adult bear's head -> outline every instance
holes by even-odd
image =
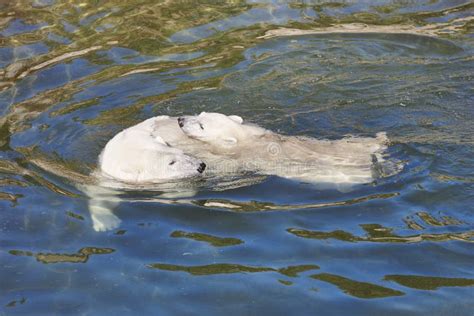
[[[185,178],[202,174],[206,167],[205,163],[199,159],[186,154],[180,149],[171,147],[159,136],[154,137],[149,133],[138,127],[132,127],[121,132],[109,141],[100,155],[99,164],[100,170],[104,175],[120,181],[135,183],[160,182],[164,180]]]

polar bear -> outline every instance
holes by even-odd
[[[119,226],[120,220],[112,211],[120,202],[120,192],[116,189],[133,188],[150,188],[165,184],[174,180],[198,176],[204,172],[206,165],[202,160],[187,154],[177,148],[172,147],[167,143],[153,129],[155,122],[160,118],[152,118],[122,131],[115,135],[106,145],[99,156],[98,169],[92,174],[96,180],[93,184],[82,185],[81,189],[89,196],[89,208],[94,230],[99,231],[111,230]],[[183,196],[194,195],[192,189],[172,186],[171,194]],[[174,120],[176,127],[179,124]],[[172,134],[167,136],[172,139]]]
[[[273,175],[306,182],[342,185],[362,184],[372,182],[377,176],[375,171],[382,170],[385,175],[396,171],[389,163],[385,161],[383,153],[387,149],[388,139],[385,133],[379,133],[374,137],[358,137],[350,136],[337,140],[320,140],[308,137],[300,137],[280,135],[256,125],[244,123],[242,118],[238,116],[204,112],[194,116],[184,116],[177,118],[179,127],[188,138],[200,142],[202,146],[191,146],[189,152],[198,157],[202,158],[209,152],[234,161],[243,169],[269,175]],[[226,168],[229,164],[222,163],[222,167]],[[198,152],[200,148],[208,152]]]
[[[243,124],[243,120],[240,116],[234,115],[227,116],[220,113],[209,113],[203,112],[196,116],[186,116],[177,118],[178,124],[186,135],[191,138],[199,140],[217,147],[226,148],[232,147],[238,144],[246,143],[254,141],[259,137],[269,133],[269,131],[255,125]]]
[[[250,172],[262,175],[273,175],[305,182],[333,185],[337,188],[343,190],[351,185],[369,183],[377,177],[376,170],[385,169],[389,164],[384,158],[384,152],[387,148],[388,139],[384,132],[379,133],[374,137],[358,137],[350,136],[337,140],[321,140],[313,138],[281,135],[253,124],[245,123],[240,116],[203,112],[199,115],[178,117],[158,116],[146,120],[119,133],[109,141],[99,157],[99,187],[86,192],[91,198],[89,204],[95,230],[101,231],[112,229],[118,226],[120,221],[111,211],[120,200],[104,179],[113,179],[132,186],[138,186],[144,183],[161,183],[203,174],[205,169],[208,176],[222,176]],[[180,196],[193,196],[186,189]]]
[[[150,125],[152,121],[148,120],[126,129],[114,136],[106,145],[99,157],[99,168],[101,175],[110,178],[123,182],[141,184],[146,183],[161,182],[165,180],[182,178],[194,176],[202,174],[206,166],[204,162],[196,158],[186,154],[180,149],[172,147],[168,144],[158,135],[154,134]]]

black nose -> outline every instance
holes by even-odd
[[[180,117],[176,120],[178,121],[178,125],[181,127],[185,126],[184,125],[184,120],[186,120],[182,117]]]
[[[205,171],[206,165],[205,163],[201,163],[198,168],[197,170],[199,173],[203,173],[204,169]]]

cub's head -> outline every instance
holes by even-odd
[[[178,118],[178,123],[184,133],[189,137],[214,145],[223,146],[232,146],[238,143],[239,139],[246,136],[246,132],[244,127],[242,124],[243,120],[240,116],[232,115],[228,116],[220,113],[209,113],[203,112],[196,116],[184,116]]]

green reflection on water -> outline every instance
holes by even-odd
[[[0,87],[9,88],[17,81],[43,69],[79,58],[87,59],[91,64],[107,66],[83,78],[71,80],[56,88],[39,92],[29,99],[11,105],[8,115],[0,123],[7,122],[11,124],[8,135],[30,128],[28,121],[55,105],[72,99],[74,95],[82,91],[89,85],[109,81],[122,76],[140,72],[163,72],[175,69],[200,66],[212,62],[212,68],[221,69],[234,65],[243,58],[241,49],[255,42],[255,32],[250,29],[232,32],[225,37],[218,36],[207,39],[202,43],[178,45],[170,43],[167,38],[175,32],[245,12],[255,6],[244,1],[220,2],[211,1],[197,5],[192,1],[180,1],[169,3],[157,3],[153,1],[112,1],[99,5],[86,2],[77,3],[66,1],[59,1],[43,9],[13,5],[3,13],[12,15],[10,21],[17,15],[30,24],[47,24],[48,26],[34,31],[2,38],[4,45],[13,47],[38,42],[45,42],[50,48],[49,52],[26,59],[16,60],[2,71],[0,69],[0,78],[5,80]],[[87,120],[85,123],[96,125],[114,123],[124,125],[133,124],[136,115],[145,104],[161,101],[198,87],[215,87],[223,78],[219,78],[181,85],[171,93],[139,98],[135,105],[122,109],[113,109],[101,112],[99,117]],[[208,53],[203,57],[188,61],[172,62],[146,62],[140,65],[117,65],[97,54],[98,51],[107,51],[113,47],[129,48],[140,54],[159,56],[182,53],[187,54],[205,49]],[[62,115],[96,105],[97,98],[68,105],[53,112],[51,116]],[[48,34],[57,34],[71,41],[73,45],[61,45],[48,40]],[[105,15],[89,23],[81,23],[81,21],[99,13]],[[113,26],[97,33],[96,27],[109,24]],[[68,30],[65,24],[69,25],[74,31]],[[240,44],[237,49],[234,44]]]
[[[70,217],[78,220],[82,220],[83,222],[84,218],[84,217],[71,211],[67,211],[66,214],[66,215]]]
[[[134,73],[154,72],[161,73],[174,69],[208,65],[210,69],[219,70],[228,68],[243,60],[242,51],[260,41],[257,37],[276,27],[270,23],[260,23],[257,17],[244,26],[230,22],[228,28],[214,32],[207,37],[198,38],[192,43],[173,43],[167,39],[177,32],[244,14],[255,8],[262,8],[272,11],[272,4],[250,4],[243,1],[222,2],[218,1],[195,2],[191,1],[161,2],[149,1],[120,1],[114,0],[99,4],[89,1],[56,1],[52,4],[42,8],[11,2],[0,14],[0,26],[5,28],[17,17],[29,25],[45,25],[29,32],[2,37],[0,41],[1,46],[14,47],[35,43],[45,43],[50,50],[46,53],[26,58],[17,58],[0,73],[1,88],[9,89],[15,82],[43,69],[79,58],[84,58],[94,65],[106,66],[83,78],[69,81],[54,89],[39,92],[29,99],[11,105],[7,121],[11,123],[11,133],[30,128],[28,121],[56,104],[70,100],[89,85],[108,81]],[[395,2],[380,6],[365,6],[353,9],[353,4],[336,2],[316,3],[291,3],[286,10],[301,9],[301,18],[304,22],[289,20],[284,26],[305,29],[315,29],[353,23],[367,23],[369,27],[379,25],[393,25],[393,30],[402,25],[429,25],[426,20],[435,17],[442,17],[448,14],[455,15],[472,9],[473,3],[468,3],[429,12],[415,10],[411,13],[397,13],[397,9],[416,8],[416,4]],[[85,121],[90,124],[114,124],[130,125],[141,108],[146,104],[155,103],[202,86],[201,82],[195,81],[179,88],[172,93],[138,98],[134,104],[126,109],[103,110],[98,117]],[[107,51],[114,47],[128,48],[140,55],[163,56],[174,54],[188,54],[203,51],[205,55],[189,60],[173,62],[152,60],[141,64],[117,64],[98,53]],[[454,18],[448,23],[439,23],[440,27],[452,31],[439,34],[464,34],[473,28],[474,19],[467,18],[459,19]],[[95,97],[68,105],[53,112],[52,116],[69,113],[95,105],[98,101]],[[47,37],[52,34],[68,39],[69,43],[59,43]],[[306,7],[318,12],[317,17],[310,18],[303,12]],[[343,10],[337,14],[329,14],[325,9]],[[224,77],[218,77],[213,87],[217,86]],[[433,31],[439,26],[433,24]]]
[[[210,199],[193,201],[195,204],[206,207],[213,207],[227,209],[236,212],[250,212],[273,211],[298,210],[305,209],[314,209],[335,206],[340,206],[351,205],[379,199],[387,199],[395,197],[399,195],[398,191],[393,193],[387,193],[375,194],[347,200],[323,203],[295,204],[288,205],[282,204],[276,204],[271,202],[253,201],[232,201],[224,199]]]
[[[29,185],[25,182],[17,179],[11,178],[4,178],[0,179],[0,186],[12,186],[25,187]]]
[[[71,113],[78,110],[83,109],[99,104],[100,99],[98,98],[93,98],[88,100],[71,104],[50,113],[50,117],[54,117]]]
[[[15,306],[24,304],[27,300],[26,298],[22,297],[21,299],[17,300],[10,301],[9,303],[4,306],[8,307],[15,307]]]
[[[156,263],[148,265],[149,268],[170,271],[181,271],[186,272],[193,275],[211,275],[220,274],[243,273],[249,273],[264,272],[277,271],[272,268],[247,266],[236,264],[214,264],[198,266],[183,266],[167,264]]]
[[[374,284],[363,282],[356,281],[351,279],[332,274],[323,273],[310,276],[313,277],[312,278],[336,285],[339,288],[346,294],[360,298],[368,299],[379,298],[404,295],[405,293],[399,291],[384,287]]]
[[[317,269],[320,269],[320,267],[316,265],[298,265],[296,266],[291,266],[284,268],[279,269],[278,271],[283,274],[290,277],[297,277],[299,273]]]
[[[24,196],[20,194],[13,194],[4,192],[0,192],[0,200],[4,200],[12,202],[14,206],[16,204],[18,199]]]
[[[360,238],[355,236],[350,233],[340,230],[331,231],[331,232],[312,231],[294,228],[290,228],[286,230],[290,233],[295,235],[299,237],[315,239],[334,239],[351,242],[360,241]]]
[[[307,230],[305,229],[291,228],[287,229],[288,232],[298,237],[323,240],[326,239],[334,239],[349,242],[369,242],[392,243],[413,243],[425,241],[438,242],[442,242],[451,240],[455,240],[469,242],[474,242],[474,231],[455,232],[443,233],[424,233],[405,236],[398,235],[394,233],[392,228],[388,228],[378,224],[360,224],[361,228],[367,233],[367,236],[356,236],[351,233],[341,230],[336,230],[328,232]],[[449,216],[442,216],[439,220],[426,212],[415,213],[425,226],[431,226],[435,227],[459,225],[465,224],[463,222]],[[419,224],[411,215],[403,220],[409,229],[419,231],[426,228]]]
[[[407,275],[388,275],[383,279],[386,280],[393,281],[407,287],[416,289],[425,290],[435,290],[441,287],[459,287],[474,286],[474,279],[458,278],[431,277],[429,276]]]
[[[193,275],[210,275],[221,274],[244,273],[271,272],[278,272],[286,276],[293,277],[297,277],[299,273],[320,268],[316,265],[301,265],[293,266],[277,269],[269,267],[260,267],[248,266],[237,264],[230,264],[226,263],[195,266],[184,266],[160,263],[156,263],[148,265],[149,268],[168,271],[179,271],[186,272]]]
[[[279,278],[278,282],[284,285],[289,286],[293,285],[293,282],[285,280],[280,280]]]
[[[209,234],[179,231],[175,231],[169,236],[176,238],[186,238],[211,244],[212,246],[219,247],[231,246],[240,244],[245,243],[241,240],[236,238],[226,238],[209,235]]]
[[[393,235],[388,233],[389,229],[385,228],[380,228],[384,231],[377,232],[375,235],[369,231],[369,236],[363,237],[354,236],[353,234],[339,230],[328,232],[314,231],[292,228],[290,228],[286,231],[299,237],[314,239],[333,239],[351,242],[370,242],[393,243],[412,243],[425,241],[442,242],[452,240],[456,240],[468,242],[473,242],[474,232],[472,231],[457,233],[422,234],[420,234],[405,236]],[[370,224],[372,226],[378,224]]]
[[[9,253],[16,256],[31,256],[35,257],[37,261],[45,264],[60,263],[86,263],[91,255],[111,254],[116,250],[110,248],[86,247],[81,249],[76,253],[35,253],[28,251],[14,250],[10,250]]]
[[[369,25],[420,25],[424,25],[428,24],[427,20],[444,16],[468,11],[474,9],[474,3],[468,1],[454,6],[447,6],[438,10],[416,10],[417,2],[393,1],[383,5],[377,5],[374,1],[374,5],[367,5],[365,11],[355,11],[350,10],[351,5],[357,5],[357,2],[329,2],[321,3],[317,0],[307,3],[293,3],[291,7],[302,9],[313,8],[318,14],[317,18],[314,18],[314,23],[320,26],[354,23],[365,23]],[[465,33],[469,32],[472,28],[473,24],[472,20],[468,19],[466,23],[462,23],[455,31]],[[404,9],[411,8],[416,9],[411,12],[403,12]],[[433,4],[438,1],[432,1]],[[347,11],[343,10],[347,7]]]
[[[176,70],[182,75],[199,78],[198,68],[217,72],[234,66],[244,59],[243,52],[263,40],[255,38],[270,30],[282,26],[306,29],[314,29],[346,23],[367,23],[369,27],[373,25],[393,25],[394,31],[402,24],[431,27],[440,36],[445,29],[447,37],[472,32],[474,26],[472,16],[457,20],[456,13],[467,13],[474,8],[473,2],[434,11],[427,10],[410,13],[398,13],[400,9],[416,7],[416,2],[391,1],[386,5],[375,5],[360,10],[350,2],[335,2],[307,1],[303,4],[291,3],[290,8],[311,8],[320,14],[312,18],[305,16],[302,11],[303,22],[292,21],[278,25],[260,23],[255,16],[250,26],[240,26],[230,23],[229,27],[189,44],[177,44],[167,40],[174,33],[215,21],[224,21],[258,7],[272,8],[270,4],[249,4],[244,1],[130,1],[55,1],[52,5],[41,8],[32,8],[29,1],[21,1],[0,2],[0,28],[5,29],[14,19],[21,19],[27,24],[45,24],[36,30],[0,38],[0,46],[7,48],[39,43],[47,46],[48,52],[22,58],[15,55],[12,63],[0,71],[0,92],[18,86],[27,80],[35,81],[40,72],[56,65],[67,65],[78,59],[90,63],[95,72],[82,78],[61,82],[59,87],[37,91],[19,103],[13,97],[6,117],[0,118],[0,150],[10,150],[10,136],[34,126],[33,120],[42,113],[53,109],[48,118],[61,121],[62,116],[87,110],[96,111],[80,123],[106,128],[108,124],[131,125],[141,119],[138,115],[145,106],[153,104],[155,112],[166,111],[160,103],[198,89],[220,88],[226,75],[220,73],[213,78],[176,83],[172,91],[146,96],[137,96],[130,106],[102,109],[102,97],[92,96],[88,99],[74,100],[77,95],[94,86],[137,74],[159,75]],[[81,179],[80,171],[87,169],[83,164],[75,166],[55,157],[48,160],[17,150],[27,158],[22,163],[0,160],[0,171],[11,177],[0,179],[0,185],[19,186],[39,185],[66,197],[78,197],[52,183],[26,165],[30,161],[46,170],[59,169],[69,179]],[[367,236],[358,236],[339,229],[328,232],[289,228],[289,232],[300,237],[319,239],[333,239],[351,242],[409,242],[457,240],[472,241],[473,232],[423,233],[411,235],[396,235],[393,229],[374,223],[361,225]],[[218,199],[196,201],[197,205],[209,208],[226,208],[239,212],[307,209],[353,204],[376,199],[394,198],[399,193],[388,193],[343,201],[315,204],[279,204],[259,201],[240,202]],[[219,264],[203,266],[180,266],[154,263],[150,268],[172,271],[181,271],[196,275],[240,273],[276,272],[289,277],[296,277],[300,273],[319,268],[315,265],[290,266],[285,268],[256,267],[234,264]],[[320,274],[313,278],[334,284],[350,295],[362,298],[395,296],[403,293],[373,284],[356,281],[332,274]],[[10,254],[31,256],[43,263],[85,263],[91,255],[113,253],[113,248],[84,248],[75,253],[37,253],[12,250]],[[465,279],[399,275],[387,275],[386,279],[408,287],[431,290],[443,286],[472,286],[472,280]],[[104,55],[115,48],[128,48],[139,55],[160,56],[184,53],[203,53],[182,61],[151,61],[140,64],[117,64]],[[405,222],[409,229],[421,231],[428,227],[442,228],[447,225],[461,225],[460,221],[445,216],[438,219],[426,212],[418,212],[418,219],[407,218]],[[216,246],[238,245],[244,241],[234,238],[225,238],[199,233],[177,231],[175,237],[189,238]],[[473,182],[472,178],[431,173],[439,180]],[[0,191],[0,199],[16,202],[21,195]],[[430,26],[429,18],[449,18],[448,22]],[[63,45],[47,37],[54,34],[62,37],[69,42]],[[68,212],[68,216],[82,221],[82,216]],[[283,285],[292,285],[291,281],[279,280]],[[117,230],[116,235],[124,235],[126,230]],[[273,80],[270,76],[264,79],[265,84]],[[261,54],[259,60],[271,55]],[[23,177],[20,181],[12,177]],[[440,1],[428,1],[432,4]]]
[[[47,24],[47,26],[30,32],[13,35],[3,39],[5,46],[13,46],[40,41],[44,41],[54,49],[50,53],[34,58],[36,62],[48,60],[68,52],[72,47],[48,40],[47,35],[53,33],[67,39],[75,44],[74,48],[78,50],[100,45],[104,45],[119,40],[121,45],[138,51],[144,54],[154,54],[161,52],[164,48],[173,49],[173,44],[166,40],[169,36],[179,31],[245,12],[255,6],[244,1],[233,1],[229,2],[217,1],[201,1],[198,5],[193,1],[156,2],[151,0],[145,1],[123,1],[111,0],[98,5],[93,1],[66,1],[62,0],[44,8],[37,8],[17,3],[11,3],[9,8],[1,11],[0,17],[6,18],[5,26],[16,17],[21,17],[27,24]],[[87,19],[94,16],[99,17],[92,20]]]

